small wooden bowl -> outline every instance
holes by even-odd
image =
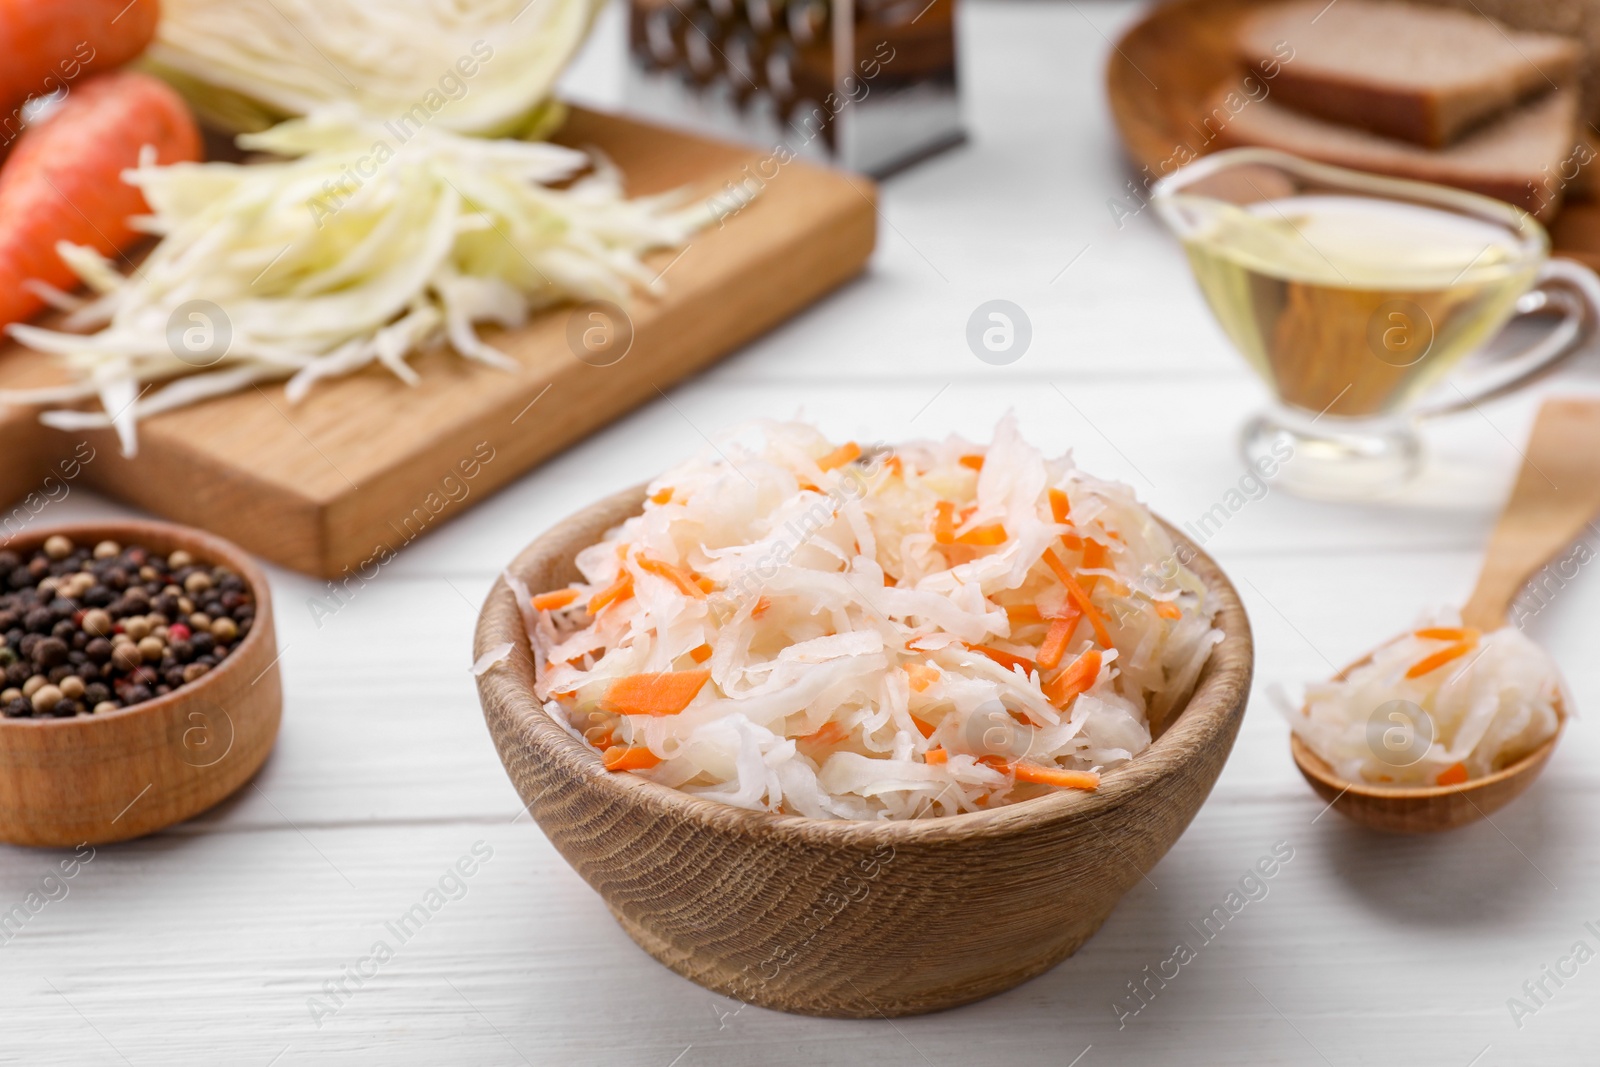
[[[0,840],[19,845],[64,847],[118,841],[151,833],[204,811],[241,787],[264,762],[275,740],[281,716],[282,698],[270,594],[264,574],[250,557],[229,542],[187,527],[144,520],[62,526],[25,533],[5,546],[22,555],[57,533],[87,545],[108,539],[165,553],[183,549],[200,561],[226,565],[245,579],[256,601],[256,617],[250,632],[224,661],[200,679],[158,698],[110,713],[64,719],[0,719]]]
[[[1193,567],[1221,603],[1217,624],[1224,634],[1186,707],[1143,754],[1106,774],[1097,792],[1064,791],[988,811],[919,821],[822,820],[743,810],[668,788],[631,773],[614,773],[548,715],[534,695],[534,669],[522,616],[504,579],[491,590],[479,619],[476,655],[510,641],[515,651],[477,679],[486,720],[507,771],[534,818],[564,857],[604,899],[623,930],[661,963],[711,990],[768,1008],[833,1017],[897,1016],[940,1010],[998,993],[1037,975],[1069,956],[1095,932],[1125,892],[1167,852],[1207,797],[1229,753],[1245,708],[1254,659],[1248,621],[1235,591],[1214,563],[1196,549]],[[573,556],[643,506],[643,487],[617,494],[566,520],[525,549],[509,567],[534,592],[559,588],[578,577]]]
[[[1496,773],[1453,786],[1399,787],[1347,782],[1295,735],[1291,734],[1291,750],[1295,763],[1313,790],[1339,813],[1364,826],[1384,832],[1413,834],[1441,832],[1463,826],[1490,815],[1523,793],[1541,773],[1562,736],[1568,717],[1559,704],[1557,732],[1532,752]]]

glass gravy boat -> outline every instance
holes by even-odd
[[[1517,387],[1576,349],[1586,321],[1600,318],[1600,278],[1579,263],[1552,259],[1546,230],[1527,213],[1491,198],[1434,185],[1381,177],[1315,163],[1273,150],[1245,148],[1208,155],[1159,181],[1151,192],[1157,211],[1182,242],[1199,285],[1224,332],[1273,393],[1274,404],[1244,427],[1242,446],[1246,461],[1292,492],[1320,498],[1355,499],[1385,494],[1410,480],[1422,466],[1417,420],[1462,409]],[[1486,365],[1457,370],[1517,315],[1559,315],[1559,322],[1528,349]]]

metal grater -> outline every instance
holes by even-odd
[[[962,141],[954,33],[954,0],[631,0],[627,100],[630,109],[673,125],[774,148],[766,181],[790,158],[799,157],[830,163],[881,178]]]

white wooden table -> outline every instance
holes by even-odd
[[[281,736],[265,771],[235,799],[191,823],[137,843],[104,847],[0,951],[0,1063],[165,1063],[734,1064],[1433,1064],[1592,1063],[1600,962],[1587,962],[1517,1025],[1506,1003],[1582,941],[1599,950],[1600,854],[1600,741],[1579,721],[1535,790],[1487,823],[1435,840],[1381,840],[1326,814],[1294,770],[1267,686],[1321,675],[1407,623],[1423,605],[1464,597],[1495,510],[1508,490],[1536,401],[1526,395],[1428,428],[1434,463],[1421,486],[1393,505],[1333,508],[1274,493],[1241,509],[1207,545],[1240,586],[1254,623],[1259,655],[1256,694],[1229,766],[1190,830],[1077,956],[1019,989],[965,1009],[895,1022],[796,1018],[722,1000],[665,970],[632,944],[521,811],[485,732],[467,665],[475,610],[503,563],[557,518],[704,445],[701,436],[749,416],[803,413],[840,437],[889,440],[958,430],[982,440],[1003,411],[1014,408],[1031,438],[1131,483],[1166,517],[1196,518],[1239,481],[1234,432],[1262,394],[1211,323],[1176,248],[1145,213],[1118,230],[1106,205],[1127,180],[1100,88],[1104,54],[1135,5],[976,0],[962,12],[961,46],[972,143],[884,186],[880,248],[869,275],[715,369],[571,450],[407,551],[320,628],[306,606],[318,583],[274,572],[287,700]],[[1566,669],[1579,708],[1600,707],[1600,574],[1582,573],[1531,627]],[[1294,858],[1147,1006],[1120,1021],[1115,1006],[1222,899],[1254,863],[1283,841]],[[981,364],[963,342],[967,315],[993,297],[1018,303],[1033,321],[1032,348],[1010,367]],[[389,960],[365,963],[387,927],[474,849],[493,854]],[[23,899],[60,860],[49,852],[0,847],[0,911]],[[570,81],[574,92],[605,103],[616,77],[614,16]],[[119,508],[74,490],[49,519],[118,514]],[[1597,362],[1589,353],[1545,389],[1595,389]]]

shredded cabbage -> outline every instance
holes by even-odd
[[[287,397],[296,402],[318,379],[347,374],[375,362],[413,386],[420,379],[406,361],[412,353],[444,341],[465,358],[512,370],[519,365],[476,336],[475,323],[519,326],[531,311],[569,298],[627,302],[631,287],[662,288],[639,258],[647,251],[679,244],[712,217],[707,207],[679,208],[676,195],[624,200],[619,174],[602,159],[552,144],[480,139],[424,127],[402,142],[387,126],[335,108],[238,139],[245,148],[295,158],[284,162],[156,165],[148,159],[125,177],[140,187],[154,214],[141,225],[163,239],[127,278],[91,248],[62,244],[62,254],[98,297],[85,303],[56,294],[72,311],[63,323],[68,333],[15,323],[7,329],[24,345],[62,356],[78,381],[65,388],[3,392],[0,402],[54,404],[99,397],[102,411],[47,411],[42,421],[69,430],[115,424],[128,455],[135,452],[137,419],[262,381],[288,378]],[[196,351],[188,347],[189,328],[209,330]],[[549,186],[587,169],[591,171],[560,190]],[[138,385],[166,381],[165,387],[142,395]]]
[[[825,818],[914,818],[970,812],[1035,796],[1077,771],[1070,784],[1093,789],[1097,772],[1134,758],[1185,701],[1220,634],[1211,624],[1216,603],[1199,577],[1181,564],[1173,540],[1125,486],[1092,478],[1065,457],[1049,459],[1025,442],[1008,416],[986,449],[956,437],[886,449],[836,448],[811,426],[792,422],[754,423],[652,482],[643,511],[579,553],[575,599],[544,593],[553,607],[535,612],[529,634],[539,669],[536,693],[555,720],[602,752],[607,765],[739,807]],[[1092,607],[1078,608],[1059,572],[1065,571]]]
[[[174,84],[210,124],[235,132],[260,130],[283,118],[309,114],[334,103],[353,102],[366,116],[402,122],[406,115],[459,132],[500,135],[529,131],[530,116],[549,118],[545,105],[559,76],[586,37],[600,3],[591,0],[391,0],[378,4],[349,0],[163,0],[157,38],[146,57],[150,67]]]
[[[1415,629],[1384,645],[1343,679],[1307,685],[1303,706],[1286,710],[1294,732],[1344,780],[1415,787],[1455,783],[1492,774],[1524,757],[1553,735],[1559,724],[1558,702],[1564,700],[1564,683],[1551,657],[1518,629],[1504,628],[1485,634],[1461,626],[1459,613],[1447,608],[1428,613]]]

